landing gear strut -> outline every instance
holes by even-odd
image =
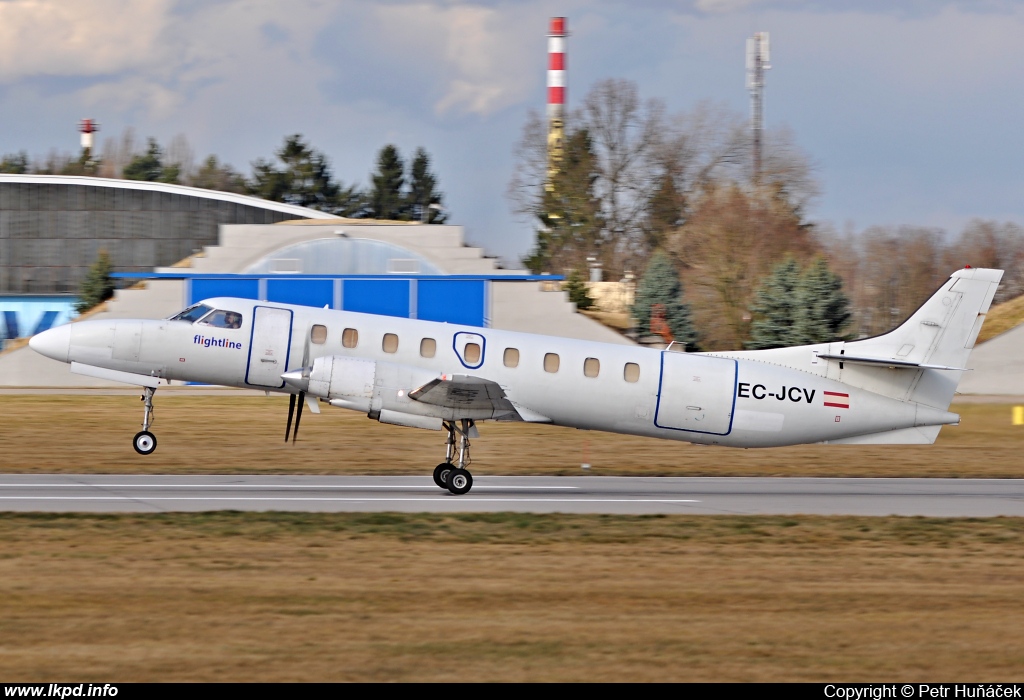
[[[144,403],[144,417],[142,425],[143,430],[136,434],[133,439],[133,446],[137,453],[144,455],[151,454],[157,448],[157,440],[154,434],[149,431],[149,427],[154,421],[154,416],[153,399],[155,392],[155,388],[148,387],[144,387],[141,399]]]
[[[435,482],[439,487],[444,488],[456,495],[462,495],[469,492],[473,483],[473,477],[467,468],[471,461],[469,453],[470,444],[468,439],[470,431],[476,427],[474,421],[462,418],[460,427],[453,421],[444,421],[444,426],[448,432],[445,461],[434,469],[433,476]],[[457,449],[456,447],[456,433],[460,434]],[[456,453],[458,453],[458,463],[454,464]]]

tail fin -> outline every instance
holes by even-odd
[[[1004,271],[993,269],[967,268],[957,271],[903,324],[891,332],[871,338],[842,344],[840,354],[850,359],[842,364],[840,381],[881,394],[942,409],[948,408]],[[830,348],[829,376],[833,377],[833,367],[836,363],[836,352]]]

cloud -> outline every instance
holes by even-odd
[[[143,2],[128,0],[92,0],[88,2],[62,2],[55,0],[9,0],[0,4],[0,81],[9,82],[36,75],[89,76],[116,73],[150,65],[159,60],[160,49],[157,40],[167,21],[171,0],[150,0]]]

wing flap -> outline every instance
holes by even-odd
[[[548,418],[513,403],[507,396],[502,386],[492,380],[468,375],[442,375],[409,392],[409,398],[420,402],[456,410],[491,410],[493,417],[502,420],[520,420],[526,422],[551,422]]]

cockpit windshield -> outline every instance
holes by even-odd
[[[234,329],[240,328],[242,324],[242,315],[233,311],[221,310],[217,310],[200,320],[202,325],[207,325],[219,328]]]
[[[196,304],[171,317],[170,320],[181,321],[192,323],[203,317],[211,311],[211,307],[201,304]]]

